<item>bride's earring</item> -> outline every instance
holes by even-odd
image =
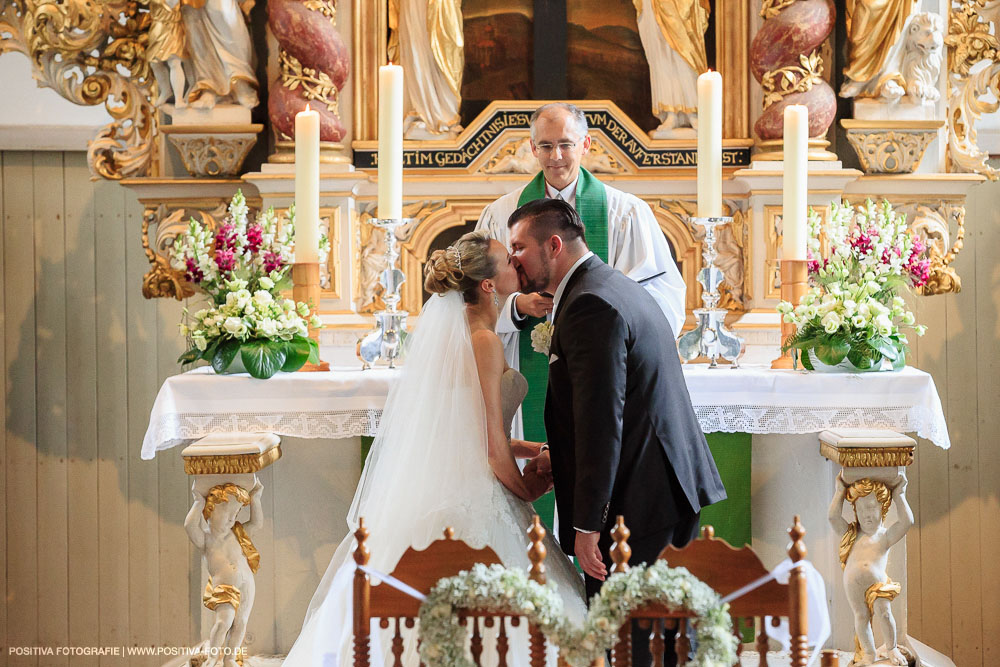
[[[495,290],[492,294],[495,307],[499,310],[500,308],[500,303],[496,292]]]

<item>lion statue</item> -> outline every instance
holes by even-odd
[[[847,81],[841,91],[841,97],[863,97],[876,98],[884,102],[894,102],[906,96],[911,104],[919,104],[937,101],[940,97],[938,82],[943,54],[943,38],[944,24],[941,15],[923,11],[912,16],[905,27],[900,40],[892,49],[885,65],[879,74],[868,82]]]

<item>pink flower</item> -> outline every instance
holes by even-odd
[[[260,248],[263,242],[263,228],[259,225],[255,224],[248,227],[246,234],[247,240],[247,249],[252,253],[256,253]]]
[[[218,228],[215,238],[216,251],[221,250],[235,251],[236,247],[236,231],[234,226],[230,223],[225,223]]]
[[[192,257],[186,258],[186,277],[188,281],[195,283],[199,283],[204,279],[204,274]]]
[[[216,249],[215,260],[217,266],[222,273],[227,273],[234,270],[236,263],[235,254],[232,250]]]
[[[263,267],[265,273],[269,273],[275,270],[279,270],[283,267],[283,263],[279,255],[273,252],[269,251],[263,255],[264,264]]]
[[[859,235],[852,238],[851,241],[851,246],[862,256],[870,253],[873,248],[872,240],[866,233],[860,233]]]
[[[911,279],[914,286],[919,287],[927,283],[929,276],[929,259],[923,259],[909,265],[908,269],[911,275]]]

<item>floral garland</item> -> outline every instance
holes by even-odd
[[[611,575],[593,600],[584,626],[579,629],[564,619],[562,601],[552,584],[544,586],[530,580],[523,570],[477,564],[472,569],[439,581],[421,606],[419,617],[420,655],[425,664],[446,667],[473,667],[465,652],[466,628],[458,623],[458,610],[472,609],[493,613],[508,613],[524,617],[562,650],[563,657],[574,667],[583,667],[602,657],[618,641],[618,630],[632,611],[648,603],[660,603],[671,609],[691,611],[697,640],[697,651],[686,667],[718,667],[732,665],[736,660],[737,639],[732,633],[732,623],[727,603],[722,603],[718,594],[684,568],[672,568],[660,559],[653,564],[636,566],[627,572]]]

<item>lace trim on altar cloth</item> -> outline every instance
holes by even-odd
[[[701,405],[693,408],[704,433],[719,432],[742,432],[756,434],[796,434],[817,433],[825,430],[841,428],[889,429],[905,433],[914,433],[943,448],[950,448],[950,441],[944,415],[921,406],[825,407],[774,407],[754,405],[736,405],[728,404],[715,406]]]
[[[377,430],[381,411],[376,409],[341,412],[266,414],[241,413],[219,414],[170,414],[160,417],[155,424],[151,424],[142,445],[142,458],[151,458],[159,451],[212,434],[242,432],[270,432],[289,437],[339,439],[363,436],[374,436]]]
[[[703,432],[741,432],[755,434],[804,434],[839,428],[890,429],[906,433],[914,433],[944,448],[951,447],[944,415],[921,406],[841,407],[776,407],[728,404],[715,406],[705,405],[695,406],[695,412]],[[288,437],[337,439],[376,435],[381,411],[376,409],[315,413],[256,414],[252,413],[164,415],[148,430],[142,448],[142,457],[149,460],[158,451],[213,434],[239,432],[271,432]]]

